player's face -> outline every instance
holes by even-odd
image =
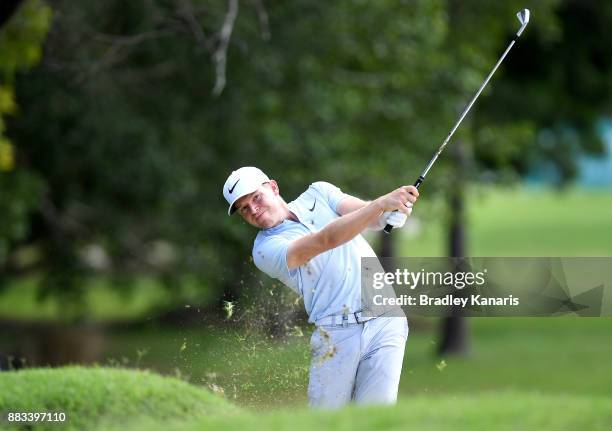
[[[270,228],[282,222],[282,207],[276,183],[271,182],[263,185],[256,191],[240,198],[235,204],[237,212],[250,224],[258,228],[263,229]]]

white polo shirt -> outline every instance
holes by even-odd
[[[287,265],[287,250],[290,242],[303,236],[321,229],[340,215],[336,211],[338,203],[346,196],[338,187],[326,182],[315,182],[296,199],[287,205],[300,221],[285,220],[277,226],[260,231],[254,241],[253,254],[254,263],[262,271],[286,285],[303,297],[305,308],[311,323],[326,316],[357,312],[363,309],[361,294],[361,257],[377,257],[369,244],[360,234],[349,242],[314,257],[303,265],[290,271]]]

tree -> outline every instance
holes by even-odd
[[[517,29],[513,17],[521,3],[418,1],[403,4],[394,1],[321,3],[302,1],[264,6],[260,1],[238,11],[236,2],[220,3],[179,1],[81,3],[53,1],[57,13],[41,65],[18,79],[17,92],[23,111],[10,123],[10,136],[19,143],[18,168],[40,179],[41,194],[34,200],[35,215],[25,214],[19,219],[30,231],[26,239],[11,244],[11,250],[28,243],[41,251],[38,267],[46,276],[43,292],[78,299],[85,278],[97,271],[82,256],[91,247],[100,247],[109,259],[103,271],[114,275],[120,288],[144,271],[155,273],[180,295],[179,282],[184,273],[198,276],[202,290],[220,290],[235,296],[253,271],[249,262],[251,229],[226,217],[220,187],[231,168],[255,163],[280,181],[282,194],[291,200],[309,181],[330,179],[351,193],[369,198],[415,178],[496,59],[503,40]],[[483,120],[490,113],[476,110],[457,134],[476,153],[467,157],[476,160],[477,174],[490,170],[504,171],[514,166],[505,155],[525,146],[535,134],[535,124],[526,121],[516,124],[512,116],[500,116],[493,126]],[[450,157],[443,157],[422,189],[429,196],[453,188]],[[534,17],[549,23],[554,1],[534,4]]]
[[[519,47],[520,51],[496,85],[491,98],[484,102],[478,113],[478,123],[507,127],[506,118],[514,118],[516,125],[524,130],[530,127],[538,133],[532,139],[518,141],[522,144],[494,155],[486,149],[491,143],[489,127],[481,127],[477,139],[480,165],[489,170],[501,163],[511,166],[522,175],[544,161],[557,168],[559,185],[566,185],[576,176],[576,161],[581,153],[600,154],[603,150],[602,140],[597,130],[597,124],[605,115],[610,115],[612,88],[611,36],[607,30],[612,16],[612,4],[598,2],[565,0],[556,8],[554,18],[559,23],[547,30],[542,26],[537,26],[527,32]]]
[[[576,174],[576,161],[581,153],[601,153],[603,145],[596,126],[603,116],[609,114],[611,89],[608,23],[612,17],[612,9],[609,5],[592,2],[565,1],[532,5],[533,20],[491,86],[489,97],[481,98],[471,115],[469,127],[465,128],[462,138],[469,141],[468,165],[473,180],[500,181],[519,178],[538,166],[545,163],[553,166],[558,173],[558,185],[567,185]],[[451,222],[450,245],[451,254],[467,250],[457,239],[466,236],[459,233],[464,229],[461,224]],[[461,211],[455,206],[451,213],[456,216]],[[442,338],[448,340],[448,330]],[[473,5],[467,5],[466,9],[471,10]]]
[[[6,135],[6,117],[18,113],[18,106],[15,100],[14,87],[15,76],[18,72],[32,67],[40,60],[42,43],[46,35],[51,18],[50,9],[38,0],[23,1],[11,1],[3,2],[0,8],[0,212],[2,219],[0,226],[0,269],[2,268],[13,244],[26,236],[29,228],[29,218],[40,196],[41,182],[38,176],[15,165],[15,144]],[[0,272],[0,289],[2,285],[2,272]]]
[[[32,230],[26,242],[39,248],[41,257],[37,267],[46,275],[43,292],[78,299],[84,278],[93,271],[82,258],[83,251],[94,245],[104,248],[111,262],[105,270],[126,281],[141,271],[153,271],[174,287],[178,274],[193,273],[201,277],[203,290],[239,285],[249,248],[245,239],[253,235],[247,227],[225,217],[219,188],[230,168],[254,162],[281,179],[282,190],[289,198],[304,184],[323,176],[364,195],[383,192],[398,178],[388,176],[375,186],[363,175],[402,171],[416,162],[399,142],[405,139],[423,143],[427,128],[416,114],[431,106],[431,100],[420,86],[439,61],[436,48],[445,33],[442,5],[423,1],[401,6],[393,2],[322,5],[300,2],[270,8],[269,40],[261,37],[261,17],[238,15],[227,55],[227,86],[218,98],[211,93],[217,70],[190,25],[173,2],[155,6],[148,2],[106,2],[102,5],[56,2],[57,17],[49,37],[42,66],[21,78],[17,90],[25,110],[11,124],[11,135],[20,143],[22,166],[45,180],[36,215],[25,219]],[[218,5],[197,17],[205,35],[225,21],[226,9]],[[159,242],[170,244],[173,257],[164,267],[151,264],[150,249]],[[403,17],[389,23],[389,13]],[[413,121],[416,126],[406,129],[405,121]]]

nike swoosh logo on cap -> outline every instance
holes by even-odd
[[[232,191],[236,188],[235,187],[240,180],[240,177],[234,184],[231,188],[228,188],[228,190],[230,194],[234,192]]]
[[[315,197],[315,200],[313,204],[312,208],[309,209],[310,212],[313,212],[315,208],[317,202]]]

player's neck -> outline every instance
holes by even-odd
[[[299,220],[297,216],[291,211],[287,203],[279,195],[281,207],[281,216],[279,222],[273,226],[269,228],[275,227],[281,224],[286,220],[290,220],[295,222],[299,222]]]
[[[296,215],[292,212],[287,204],[283,200],[282,205],[283,203],[283,215],[281,223],[285,220],[289,220],[297,222],[299,222],[299,220]]]

